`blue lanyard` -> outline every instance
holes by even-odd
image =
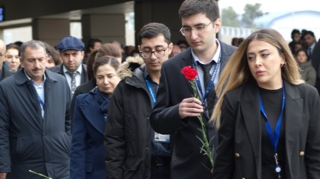
[[[274,149],[274,157],[276,165],[275,167],[275,171],[278,175],[278,178],[281,178],[280,174],[281,170],[281,168],[278,161],[278,157],[277,148],[280,136],[280,132],[282,120],[283,113],[285,105],[285,93],[284,86],[283,84],[282,91],[282,103],[281,112],[275,127],[275,129],[273,133],[271,128],[270,123],[264,109],[261,96],[259,92],[260,109],[266,120],[266,129],[269,137]]]
[[[202,102],[205,102],[208,95],[210,91],[214,84],[214,82],[217,72],[220,67],[221,55],[222,52],[220,50],[220,53],[218,61],[215,66],[211,76],[211,79],[208,84],[206,88],[205,89],[205,94],[203,94],[201,84],[199,79],[199,75],[197,75],[196,80],[197,86],[201,94],[202,98]],[[197,66],[195,62],[194,64],[195,68]]]
[[[150,94],[153,102],[153,105],[157,104],[156,103],[156,97],[153,90],[151,85],[149,81],[146,79],[145,82],[146,80],[146,84],[148,88]]]
[[[282,88],[282,103],[281,112],[277,122],[275,128],[274,132],[272,132],[272,128],[271,127],[263,105],[260,93],[259,92],[260,110],[264,116],[266,120],[266,129],[269,137],[274,148],[274,153],[277,154],[277,147],[280,135],[280,131],[281,127],[283,113],[285,105],[285,94],[284,85]]]
[[[41,98],[40,97],[38,93],[37,92],[38,99],[40,103],[40,105],[42,106],[43,112],[45,109],[45,105]]]

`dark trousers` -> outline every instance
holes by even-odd
[[[151,162],[151,179],[170,179],[171,177],[171,168],[170,164],[171,162],[171,158],[169,157],[161,158],[156,157],[152,157]]]
[[[169,179],[171,178],[170,174],[171,176],[171,167],[169,166],[152,166],[151,169],[151,179]]]

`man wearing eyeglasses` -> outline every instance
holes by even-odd
[[[235,48],[216,39],[216,35],[219,31],[221,26],[221,21],[219,17],[219,9],[215,0],[185,0],[180,7],[179,14],[182,24],[181,32],[185,37],[191,47],[165,62],[162,67],[159,89],[157,96],[157,102],[150,117],[150,121],[151,125],[156,132],[167,134],[171,134],[174,142],[173,149],[171,178],[196,179],[194,178],[208,179],[212,176],[211,172],[212,166],[207,156],[200,152],[202,144],[199,138],[202,139],[201,126],[197,117],[202,115],[206,127],[206,135],[210,142],[210,147],[217,147],[217,136],[213,125],[207,121],[209,121],[214,105],[214,101],[216,97],[214,87],[217,83],[219,78],[219,74],[223,69]],[[192,97],[193,90],[189,82],[180,71],[186,66],[190,66],[198,71],[196,82],[197,86],[197,90],[201,100]]]
[[[171,36],[170,31],[164,24],[158,23],[151,23],[144,26],[138,34],[140,57],[130,57],[119,67],[118,74],[122,79],[115,90],[108,108],[108,118],[106,123],[105,134],[106,165],[107,175],[107,179],[140,179],[144,178],[159,179],[170,179],[171,145],[170,136],[156,133],[152,129],[149,122],[149,117],[153,107],[157,101],[156,95],[158,88],[162,63],[167,60],[172,50]]]
[[[4,62],[4,57],[6,50],[6,46],[4,42],[0,39],[0,82],[5,78],[10,76],[14,73],[10,72],[6,67],[5,69]]]

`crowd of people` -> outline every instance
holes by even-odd
[[[246,178],[273,179],[320,178],[320,122],[319,75],[320,45],[316,42],[314,32],[292,30],[292,42],[288,44],[275,29],[263,29],[255,31],[241,42],[234,40],[231,46],[215,38],[222,25],[219,15],[219,9],[215,0],[184,0],[178,11],[182,26],[180,30],[185,39],[173,44],[170,29],[164,24],[155,22],[149,23],[142,27],[138,34],[138,47],[123,46],[117,41],[105,43],[98,39],[90,39],[86,45],[78,38],[70,36],[64,38],[54,47],[42,41],[36,40],[6,44],[0,39],[0,179],[22,179],[26,178],[39,179],[45,177],[56,179],[138,179],[146,178],[157,179],[219,179]],[[187,67],[193,69],[192,74],[182,74],[181,70]]]

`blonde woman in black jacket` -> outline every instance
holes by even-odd
[[[213,175],[213,179],[276,179],[280,178],[291,179],[303,179],[307,178],[314,179],[320,178],[320,117],[319,113],[320,107],[320,100],[316,89],[309,85],[304,84],[300,77],[298,66],[285,40],[277,31],[270,29],[262,29],[251,34],[234,53],[221,75],[217,90],[218,99],[212,118],[219,128],[218,135],[219,145],[217,149]]]

